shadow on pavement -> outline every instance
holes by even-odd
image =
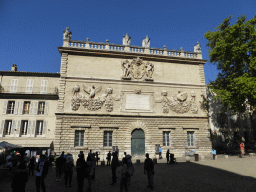
[[[187,191],[191,192],[196,191],[196,192],[203,191],[221,192],[248,191],[255,191],[256,187],[256,178],[244,176],[223,170],[195,163],[184,162],[173,165],[161,164],[155,164],[154,189],[155,192],[182,192]],[[119,181],[115,187],[110,186],[111,181],[111,168],[104,165],[104,167],[96,167],[96,178],[92,185],[92,191],[103,192],[111,192],[120,191],[119,186]],[[64,188],[64,178],[62,175],[62,181],[56,182],[55,178],[55,168],[53,167],[49,172],[46,181],[47,192],[60,192],[77,191],[76,171],[74,170],[72,185],[72,188]],[[143,164],[134,164],[135,172],[131,179],[131,186],[129,191],[133,192],[150,191],[147,187],[147,179],[143,172]],[[11,178],[0,181],[0,190],[6,192],[11,192]],[[35,184],[35,178],[30,175],[26,190],[28,192],[32,192],[36,191]],[[1,178],[3,178],[7,173],[1,169]],[[85,192],[89,182],[85,180],[84,192]],[[121,174],[117,174],[119,178]],[[121,170],[121,167],[117,168]]]

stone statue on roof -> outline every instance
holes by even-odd
[[[69,31],[69,27],[66,27],[66,30],[63,31],[63,40],[71,40],[72,33],[73,32]]]
[[[194,52],[201,52],[201,46],[198,41],[197,43],[194,47]]]
[[[142,43],[142,47],[144,47],[149,48],[150,46],[150,40],[147,35],[146,38],[143,38]]]
[[[123,45],[128,46],[132,45],[131,44],[131,37],[127,36],[130,34],[126,34],[126,36],[123,36]]]

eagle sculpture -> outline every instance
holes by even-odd
[[[94,98],[96,93],[98,93],[102,88],[102,86],[100,86],[96,88],[95,87],[93,84],[91,88],[85,85],[83,85],[83,89],[88,95],[89,93],[89,98]]]

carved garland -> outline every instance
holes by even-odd
[[[83,85],[83,89],[88,95],[89,93],[89,97],[83,96],[82,96],[79,94],[80,90],[80,88],[77,84],[73,89],[73,96],[71,99],[71,109],[74,111],[78,110],[81,104],[82,104],[83,107],[89,109],[87,110],[95,111],[101,109],[101,108],[105,102],[105,105],[106,111],[110,112],[113,111],[113,100],[115,100],[117,101],[121,99],[113,95],[112,97],[112,92],[113,92],[112,88],[107,88],[106,90],[106,94],[102,95],[101,97],[95,98],[96,93],[98,93],[101,89],[102,87],[100,86],[96,88],[93,85],[91,88],[85,85]]]
[[[158,103],[162,103],[162,112],[165,113],[169,113],[169,108],[173,111],[180,114],[187,113],[190,109],[192,113],[196,113],[198,112],[198,108],[196,104],[195,103],[195,92],[193,91],[190,92],[190,96],[188,96],[187,92],[180,92],[175,96],[173,96],[170,98],[167,97],[167,91],[163,90],[161,94],[163,96],[159,99],[154,101]]]

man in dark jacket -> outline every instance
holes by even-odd
[[[84,178],[86,173],[86,163],[84,158],[84,154],[82,153],[80,153],[76,163],[77,180],[78,184],[78,191],[81,192],[83,191],[84,182]]]
[[[48,173],[49,163],[48,161],[45,161],[45,155],[40,155],[40,159],[38,163],[36,171],[37,171],[36,174],[36,184],[37,192],[40,192],[40,185],[43,191],[44,192],[46,192],[45,185],[45,181],[44,183],[45,178]]]
[[[168,165],[170,156],[169,150],[169,148],[166,153],[167,163]]]
[[[118,159],[117,152],[114,152],[113,154],[113,158],[111,163],[112,175],[112,184],[110,185],[115,185],[116,183],[116,170],[118,166],[118,162],[119,164]]]
[[[144,174],[147,174],[148,182],[148,186],[146,186],[150,188],[153,189],[153,182],[154,168],[154,164],[151,158],[149,158],[149,154],[147,152],[146,154],[146,158],[144,164]]]
[[[107,167],[109,165],[110,167],[111,161],[111,152],[109,150],[109,153],[107,155]]]
[[[26,184],[28,181],[28,174],[26,170],[25,162],[22,162],[18,167],[18,169],[14,176],[13,180],[11,185],[12,189],[13,192],[25,192]]]

